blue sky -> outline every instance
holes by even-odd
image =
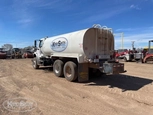
[[[115,35],[115,49],[121,48],[121,33],[124,32],[124,48],[131,48],[131,42],[135,40],[135,47],[140,48],[148,45],[148,40],[153,39],[153,0],[0,0],[0,47],[6,43],[11,43],[15,47],[23,47],[33,45],[33,42],[35,39],[39,39],[46,36],[52,36],[70,32],[91,27],[95,24],[98,24],[112,28]]]

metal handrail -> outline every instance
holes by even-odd
[[[112,28],[108,28],[107,26],[102,26],[99,24],[95,24],[94,23],[93,28],[97,28],[107,30],[111,32],[112,34],[113,32]]]

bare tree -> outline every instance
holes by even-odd
[[[29,51],[33,52],[34,46],[28,46],[24,48],[23,47],[23,52],[28,51]]]
[[[1,47],[4,48],[5,51],[9,51],[12,50],[13,46],[10,44],[5,44]]]

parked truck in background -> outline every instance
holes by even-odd
[[[7,55],[5,51],[4,52],[4,48],[0,48],[0,59],[6,59]]]
[[[137,61],[142,61],[143,55],[144,54],[140,51],[134,49],[132,50],[128,50],[123,56],[124,61],[126,62],[130,61],[134,61],[139,62]]]
[[[10,55],[12,59],[17,58],[22,58],[22,53],[20,48],[13,48],[11,51]]]
[[[134,48],[133,49],[133,50],[128,51],[123,54],[125,55],[122,55],[122,56],[124,60],[124,61],[128,62],[126,61],[133,61],[140,62],[144,63],[151,62],[153,63],[153,49],[151,48],[151,44],[153,41],[153,40],[149,40],[148,48],[145,48],[141,51],[140,49],[139,51]]]
[[[28,50],[24,51],[24,52],[22,56],[22,58],[33,58],[33,52],[29,50]]]
[[[88,81],[89,77],[89,70],[96,69],[101,71],[101,73],[110,74],[117,74],[125,72],[124,68],[124,64],[115,61],[114,50],[114,37],[112,32],[110,28],[102,27],[95,26],[95,27],[90,28],[77,31],[69,33],[51,37],[45,38],[43,38],[39,40],[35,40],[35,48],[38,41],[39,45],[34,53],[34,58],[32,59],[33,65],[34,68],[37,69],[41,66],[53,66],[53,72],[54,72],[56,76],[65,76],[65,78],[69,81],[75,81],[77,78],[79,82],[81,82]]]
[[[20,48],[9,48],[11,49],[7,48],[0,48],[0,58],[13,58],[11,59],[18,58],[22,58],[22,53]]]
[[[151,43],[153,43],[153,40],[149,40],[148,45],[148,49],[147,50],[143,50],[142,54],[143,52],[143,58],[142,62],[144,63],[151,62],[153,63],[153,49],[150,47],[153,46]]]
[[[123,59],[125,54],[128,53],[128,49],[119,49],[115,51],[115,57],[119,59]]]

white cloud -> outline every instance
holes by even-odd
[[[33,42],[32,41],[30,42],[12,42],[8,41],[10,42],[0,42],[0,47],[4,45],[5,44],[9,44],[13,45],[14,49],[15,47],[22,48],[29,46],[33,46]]]
[[[23,24],[28,23],[32,22],[32,20],[30,19],[22,19],[17,22],[19,23],[25,23]]]
[[[32,24],[35,17],[35,16],[32,12],[32,10],[29,6],[30,3],[28,2],[23,1],[13,0],[13,3],[11,8],[12,8],[11,14],[13,18],[14,19],[16,19],[14,20],[22,26],[32,25],[30,24]],[[28,1],[30,0],[26,0]]]
[[[114,31],[118,32],[127,31],[131,31],[135,29],[132,28],[121,28]]]
[[[139,34],[125,35],[124,37],[124,41],[127,42],[134,41],[138,42],[142,42],[142,43],[147,41],[153,39],[153,33],[148,33],[146,34],[142,33],[144,34]],[[121,37],[120,35],[120,37],[116,37],[116,41],[120,41]]]
[[[13,47],[17,47],[22,48],[29,46],[33,46],[34,45],[33,42],[22,42],[18,43],[14,43],[13,46]]]
[[[28,0],[26,0],[30,2],[26,2],[26,4],[30,4],[34,6],[35,7],[37,7],[45,9],[51,9],[55,12],[64,12],[73,8],[72,5],[73,5],[71,0],[51,0],[53,1],[49,0],[44,0],[46,1],[42,0],[37,0],[33,2],[32,2]]]
[[[119,33],[120,31],[124,33],[124,38],[123,36],[124,42],[124,46],[127,48],[131,48],[131,45],[132,41],[135,41],[135,44],[136,48],[142,48],[148,45],[148,41],[151,40],[153,40],[153,28],[151,27],[145,27],[141,28],[129,28],[117,29]],[[121,40],[122,42],[121,38],[122,40],[121,35],[121,33],[116,34],[118,33],[116,33],[115,40],[115,46],[116,46],[115,48],[117,49],[121,47]]]
[[[51,9],[50,12],[63,12],[69,10],[70,8],[74,8],[69,4],[71,4],[71,0],[52,0],[54,1],[48,0],[13,0],[12,7],[11,5],[12,10],[11,11],[11,15],[16,21],[18,23],[24,26],[30,25],[34,23],[36,19],[37,21],[38,19],[39,18],[43,16],[39,16],[40,14],[37,9],[41,10],[44,9]]]
[[[137,5],[132,4],[130,7],[132,9],[141,10],[141,8]]]
[[[93,22],[107,19],[119,14],[124,12],[128,11],[128,8],[124,8],[118,7],[119,8],[107,9],[107,12],[106,10],[102,10],[102,11],[98,13],[93,15],[92,13],[92,15],[88,17],[84,20],[81,22]]]

